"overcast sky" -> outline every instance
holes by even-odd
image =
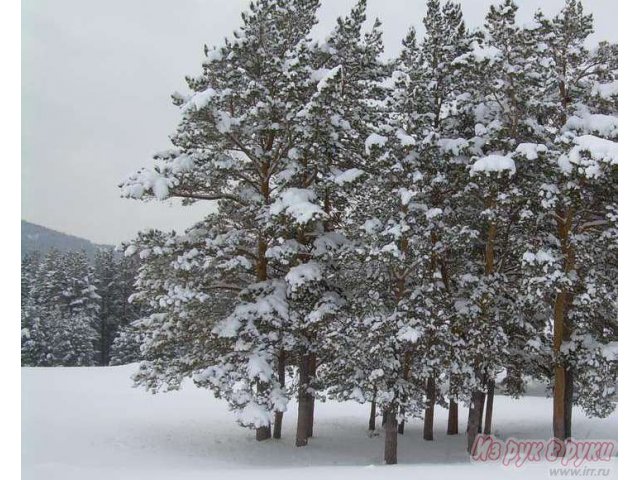
[[[241,12],[250,0],[22,0],[22,218],[97,242],[115,244],[134,236],[138,230],[149,227],[183,230],[212,208],[207,202],[188,208],[175,204],[120,199],[117,184],[132,171],[151,164],[152,153],[170,147],[168,136],[176,125],[177,109],[170,103],[170,94],[177,90],[185,91],[184,75],[198,73],[203,57],[202,44],[216,45],[239,26]],[[395,54],[410,24],[419,28],[427,0],[369,0],[369,18],[379,17],[383,23],[387,56]],[[602,39],[617,41],[617,2],[613,0],[583,0],[586,9],[594,13],[596,32],[591,40],[593,44]],[[352,0],[323,0],[316,36],[322,39],[328,34],[337,16],[345,14],[352,4]],[[564,0],[520,0],[519,20],[529,20],[538,7],[551,14],[559,9]],[[491,0],[461,0],[466,20],[471,27],[480,27]]]

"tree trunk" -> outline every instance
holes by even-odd
[[[564,423],[565,433],[565,438],[570,439],[572,435],[572,417],[573,395],[574,380],[573,375],[573,371],[570,367],[565,370],[565,419]]]
[[[553,430],[554,438],[561,442],[565,441],[565,398],[566,380],[564,367],[560,365],[556,365],[554,369],[553,410]],[[563,449],[554,452],[559,455],[563,455]]]
[[[487,390],[485,421],[484,430],[484,434],[491,435],[492,425],[493,403],[495,390],[495,379],[490,379],[487,383],[488,392]]]
[[[376,400],[377,390],[374,386],[373,393],[371,403],[370,413],[369,420],[369,428],[368,426],[369,431],[375,431],[376,413]]]
[[[392,409],[387,412],[387,418],[385,426],[385,444],[384,459],[386,464],[397,464],[397,455],[398,427],[395,409]]]
[[[452,398],[450,398],[449,403],[448,423],[447,430],[447,435],[456,435],[459,433],[458,428],[458,405],[456,401]]]
[[[259,441],[267,440],[267,439],[271,438],[271,429],[270,424],[269,426],[265,426],[257,428],[256,431],[256,440]]]
[[[259,281],[265,281],[267,278],[267,273],[268,261],[266,257],[267,244],[261,237],[258,242],[257,255],[257,260],[255,268],[256,274],[256,279]],[[256,428],[256,441],[262,441],[271,438],[271,425]],[[259,385],[258,388],[262,388]]]
[[[423,433],[423,439],[431,442],[434,438],[433,427],[434,429],[434,414],[436,398],[435,380],[434,376],[430,376],[427,381],[426,393],[427,403],[425,410]]]
[[[466,433],[467,437],[467,450],[471,455],[473,447],[481,423],[482,415],[481,417],[482,405],[484,402],[483,393],[479,390],[475,390],[472,394],[469,410],[467,429]]]
[[[567,410],[567,397],[573,394],[568,392],[572,387],[568,388],[567,381],[567,369],[557,358],[554,370],[553,425],[554,438],[563,443],[567,436],[566,428],[570,423],[571,412]],[[566,321],[570,300],[570,293],[564,287],[556,296],[554,307],[553,334],[553,349],[556,356],[560,355],[562,344],[570,333]],[[559,209],[556,213],[558,234],[561,244],[564,260],[564,271],[567,275],[573,270],[575,259],[573,249],[570,243],[570,235],[573,218],[572,208],[565,211]],[[558,456],[563,456],[565,448],[561,447],[556,452]]]
[[[311,398],[308,392],[310,376],[309,374],[310,360],[309,355],[305,354],[300,356],[299,373],[298,408],[297,426],[296,435],[296,446],[299,447],[306,446],[308,442],[309,422],[310,418],[309,414],[310,410],[310,400]]]
[[[278,375],[280,386],[284,390],[286,377],[285,373],[286,361],[286,353],[282,349],[278,357]],[[280,439],[282,432],[283,412],[277,411],[275,415],[273,438]]]
[[[410,371],[412,354],[411,351],[406,351],[403,357],[403,370],[402,377],[404,380],[408,380],[410,375]],[[404,434],[405,420],[405,410],[403,407],[401,410],[402,421],[399,423],[398,430],[398,434]],[[397,296],[399,302],[402,297],[402,293],[400,293],[404,291],[404,279],[400,282],[401,284],[398,288],[399,295]],[[408,243],[407,245],[404,238],[403,243],[403,251],[407,251],[405,250],[408,249]]]
[[[382,424],[381,422],[382,427],[385,427],[387,422],[388,414],[386,410],[384,410],[382,416]]]
[[[307,437],[313,437],[314,418],[315,402],[315,393],[309,393],[308,415],[307,426]],[[314,381],[316,373],[317,362],[317,358],[315,353],[309,354],[309,382],[310,384]]]
[[[481,397],[479,413],[479,417],[478,428],[477,433],[482,433],[482,422],[484,414],[485,396],[485,394],[481,392]]]
[[[566,438],[565,433],[565,408],[566,382],[565,369],[557,360],[554,369],[553,409],[553,433],[555,438],[562,442]],[[555,304],[554,315],[554,353],[559,354],[562,344],[564,325],[564,305],[566,296],[565,292],[560,292],[557,296]]]

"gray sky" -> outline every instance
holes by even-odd
[[[150,227],[183,230],[211,209],[211,204],[203,203],[187,208],[174,204],[120,199],[117,183],[139,167],[151,165],[152,153],[170,147],[168,138],[177,122],[177,109],[170,103],[170,94],[177,90],[185,92],[184,75],[198,73],[203,57],[202,44],[215,45],[240,25],[240,12],[249,4],[245,0],[22,0],[22,218],[97,242],[115,244],[134,236],[138,230]],[[427,0],[369,0],[369,19],[379,16],[383,23],[387,54],[395,54],[410,24],[419,28]],[[594,14],[596,30],[591,43],[603,39],[617,41],[617,2],[613,0],[583,0],[586,9]],[[323,0],[316,35],[322,39],[329,33],[337,16],[348,13],[352,0]],[[558,11],[564,0],[520,0],[520,21],[528,20],[539,7],[550,14]],[[480,26],[491,0],[461,0],[466,21],[471,27]]]

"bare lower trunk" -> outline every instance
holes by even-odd
[[[267,249],[267,244],[262,238],[258,241],[257,256],[257,260],[255,268],[256,278],[259,281],[263,281],[267,279],[267,272],[268,262],[265,254]],[[267,426],[263,426],[256,429],[256,441],[262,441],[271,438],[271,424]],[[259,384],[258,389],[263,388]]]
[[[371,403],[370,413],[369,420],[369,425],[368,429],[371,431],[375,431],[376,411],[376,398],[377,390],[378,389],[374,388]]]
[[[387,413],[387,418],[385,426],[385,444],[384,459],[386,464],[397,464],[397,452],[398,430],[397,432],[398,425],[395,410],[389,410]]]
[[[431,442],[434,438],[433,428],[434,426],[434,414],[436,397],[435,380],[433,376],[428,377],[426,390],[427,404],[425,410],[423,433],[423,439]]]
[[[572,374],[568,374],[566,366],[557,359],[554,369],[553,414],[553,428],[554,438],[563,445],[570,432],[571,414],[568,398],[572,398],[573,382]],[[554,305],[553,334],[553,349],[556,356],[560,355],[563,343],[570,336],[570,327],[567,323],[567,314],[571,301],[571,293],[564,289],[557,294]],[[574,270],[575,262],[575,255],[570,240],[573,218],[573,210],[569,207],[565,212],[560,209],[556,212],[558,233],[564,258],[564,273],[569,274]],[[566,449],[562,446],[555,451],[559,456],[563,456]],[[569,432],[566,431],[569,426]]]
[[[570,439],[572,435],[572,417],[573,395],[573,383],[574,385],[573,370],[569,368],[565,370],[565,438]]]
[[[409,379],[410,375],[410,370],[412,354],[411,351],[406,351],[403,357],[403,370],[402,377],[405,381]],[[402,420],[399,424],[398,429],[398,434],[404,434],[405,420],[405,410],[403,407],[400,412],[401,414]],[[404,280],[401,281],[401,286],[398,291],[398,301],[402,296],[401,292],[404,290]],[[406,243],[406,239],[404,239],[402,243],[404,244],[403,248],[405,251],[408,247]]]
[[[284,389],[286,377],[285,376],[285,369],[286,355],[283,349],[278,356],[278,375],[280,387]],[[282,430],[283,416],[283,412],[277,411],[275,414],[274,428],[273,433],[273,438],[277,439],[281,439]]]
[[[479,412],[479,420],[477,433],[482,433],[482,421],[484,414],[485,399],[485,395],[483,392],[481,395],[480,409]]]
[[[473,446],[481,424],[482,414],[482,405],[484,401],[484,394],[479,390],[475,390],[472,395],[469,411],[468,421],[466,435],[467,433],[467,452],[472,453]]]
[[[565,440],[566,436],[565,431],[565,389],[566,385],[565,378],[565,371],[564,367],[560,365],[556,365],[554,369],[554,385],[553,408],[553,430],[554,438],[561,442]],[[555,454],[563,455],[563,449],[558,449]]]
[[[309,393],[309,409],[307,413],[309,417],[307,421],[307,437],[313,437],[313,425],[314,417],[316,406],[316,398],[315,393]],[[315,353],[309,354],[309,382],[312,383],[316,376],[316,371],[317,359]]]
[[[491,434],[492,426],[493,402],[494,398],[495,386],[495,379],[490,379],[487,384],[486,408],[484,430],[484,434],[489,435]]]
[[[447,430],[447,435],[456,435],[459,433],[458,428],[458,405],[456,401],[452,398],[450,398],[449,403],[448,423]]]
[[[384,410],[382,416],[382,427],[385,427],[387,422],[388,414],[386,410]]]
[[[371,409],[369,412],[369,429],[373,432],[376,428],[376,402],[375,400],[371,400]]]
[[[310,379],[309,370],[309,355],[305,354],[300,357],[299,372],[298,403],[298,411],[296,435],[296,446],[299,447],[306,446],[308,442],[309,422],[310,418],[309,414],[311,398],[308,391]]]
[[[557,360],[554,369],[553,409],[553,430],[554,438],[561,442],[565,440],[566,436],[565,429],[565,421],[566,371],[563,365]],[[559,354],[562,343],[564,327],[564,307],[566,294],[562,291],[558,296],[556,300],[554,316],[554,350],[556,354]],[[558,451],[556,453],[561,455],[564,451]]]
[[[259,441],[267,440],[267,439],[271,438],[271,429],[270,424],[269,426],[265,426],[257,428],[256,431],[256,440]]]

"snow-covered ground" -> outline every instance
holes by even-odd
[[[411,420],[399,442],[399,466],[382,465],[383,437],[367,435],[368,406],[354,403],[317,403],[315,435],[306,448],[294,447],[295,403],[285,417],[283,439],[256,443],[250,430],[238,427],[223,402],[212,398],[211,393],[187,384],[182,391],[155,395],[131,387],[130,377],[136,366],[102,368],[22,368],[22,457],[23,479],[70,480],[132,479],[139,480],[241,479],[258,477],[262,480],[361,479],[373,480],[391,478],[418,479],[550,478],[549,464],[537,464],[519,468],[490,464],[471,464],[465,452],[464,435],[445,436],[447,415],[444,409],[436,410],[436,442],[426,442],[421,439],[421,421]],[[494,415],[495,432],[499,438],[548,439],[550,435],[551,399],[533,395],[519,400],[496,396]],[[575,438],[617,439],[617,411],[607,419],[589,419],[577,408],[574,419]],[[612,469],[606,478],[618,478],[616,462],[596,465]],[[464,429],[466,409],[460,408],[460,431]]]

